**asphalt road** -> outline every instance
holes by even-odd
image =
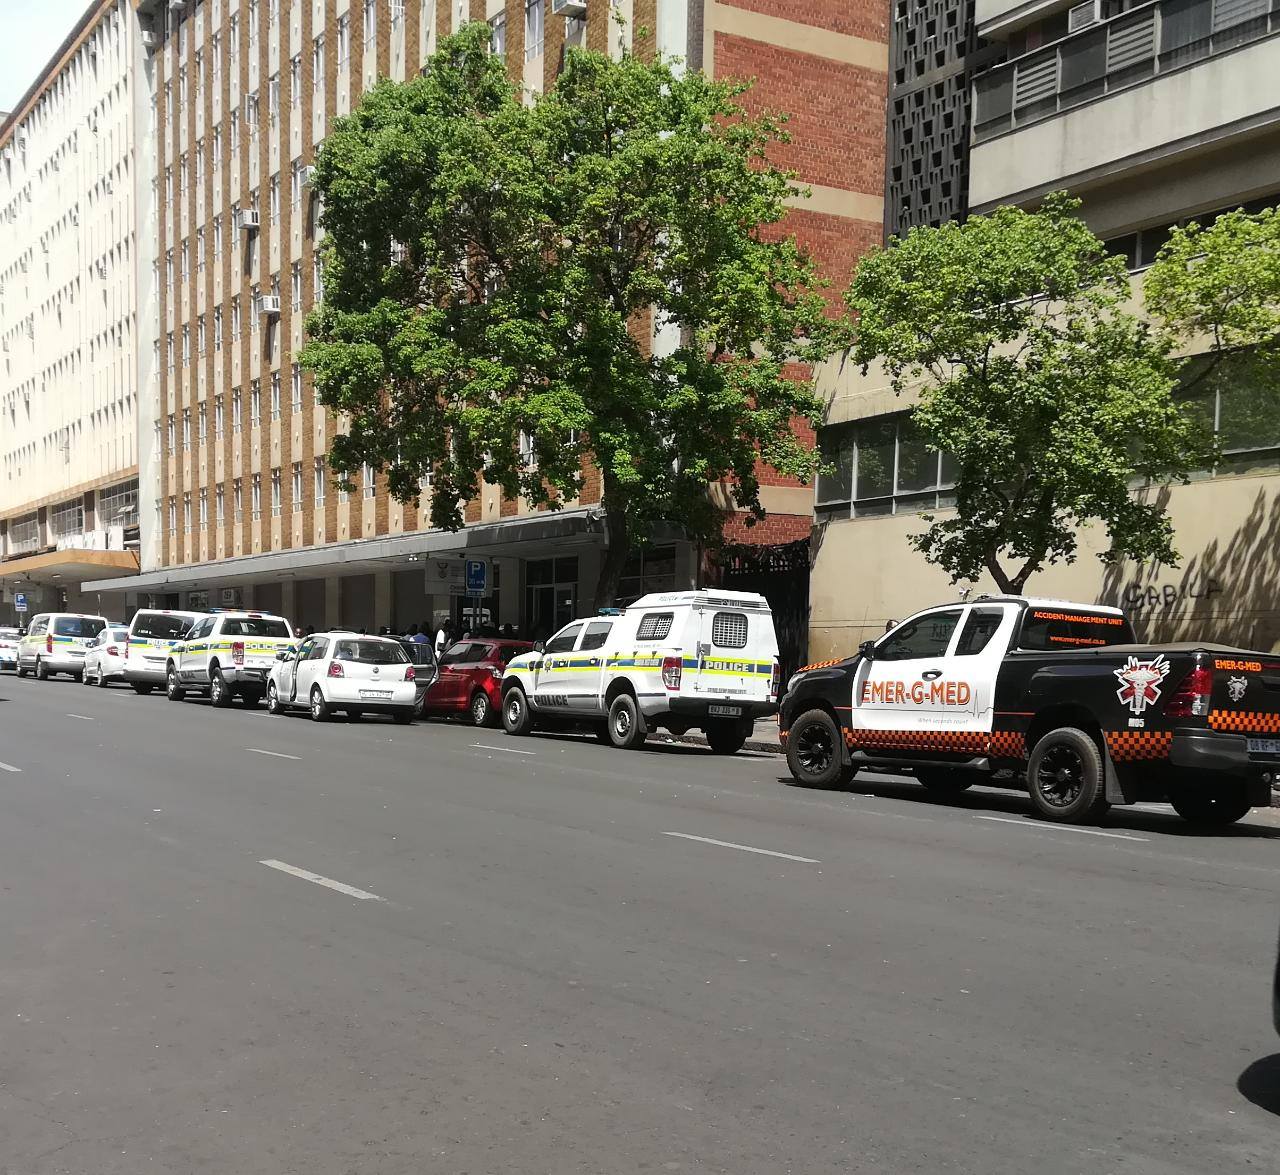
[[[625,754],[573,737],[523,739],[446,724],[310,722],[5,675],[0,691],[0,1171],[14,1175],[228,1172],[321,1175],[694,1172],[1182,1173],[1275,1172],[1280,1152],[1280,1045],[1270,1024],[1269,988],[1280,910],[1280,827],[1260,823],[1205,837],[1162,812],[1119,813],[1097,830],[1035,825],[1019,797],[980,791],[943,806],[910,784],[861,780],[849,794],[789,788],[776,756],[721,758],[685,745]]]

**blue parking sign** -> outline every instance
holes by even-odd
[[[488,566],[487,561],[479,559],[467,559],[465,566],[466,593],[470,595],[484,595],[487,591],[487,576]]]
[[[26,593],[16,593],[14,599],[15,610],[20,613],[24,613],[28,611],[28,605]]]

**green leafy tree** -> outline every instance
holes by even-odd
[[[1280,443],[1280,217],[1274,208],[1250,215],[1239,210],[1222,215],[1207,227],[1196,222],[1176,227],[1145,276],[1144,295],[1148,312],[1175,334],[1180,352],[1187,355],[1179,376],[1188,394],[1209,415],[1215,391],[1223,393],[1218,423],[1220,443],[1228,450]]]
[[[1076,558],[1078,526],[1101,522],[1111,539],[1103,560],[1177,561],[1170,521],[1159,505],[1132,493],[1134,480],[1181,481],[1204,459],[1204,433],[1173,399],[1176,365],[1169,357],[1169,340],[1125,308],[1130,295],[1123,259],[1108,256],[1102,244],[1074,214],[1079,202],[1055,193],[1034,213],[1010,207],[939,228],[918,228],[863,260],[846,299],[858,325],[854,356],[862,365],[882,361],[897,392],[920,385],[913,419],[926,443],[954,458],[956,513],[941,519],[928,517],[929,527],[910,541],[955,580],[974,580],[985,570],[1005,592],[1021,592],[1037,570]]]
[[[795,417],[815,422],[820,412],[810,384],[792,366],[824,358],[839,341],[810,258],[778,231],[791,176],[767,164],[765,150],[785,136],[777,119],[748,117],[737,102],[745,86],[677,72],[670,63],[571,51],[554,91],[526,106],[488,46],[488,26],[476,23],[443,43],[419,79],[377,85],[328,138],[317,160],[316,185],[323,198],[325,297],[309,320],[304,361],[315,373],[322,401],[342,413],[347,430],[334,443],[331,461],[339,471],[366,462],[387,470],[391,493],[404,501],[417,498],[420,477],[433,473],[432,523],[455,530],[483,481],[553,510],[577,496],[588,478],[598,477],[609,543],[595,594],[597,605],[612,604],[629,550],[659,520],[677,523],[694,539],[715,542],[724,521],[707,488],[723,480],[739,506],[761,517],[757,461],[804,480],[818,463],[792,431]]]

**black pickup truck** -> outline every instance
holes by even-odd
[[[1000,595],[932,608],[908,618],[850,658],[803,667],[791,678],[780,704],[780,730],[793,778],[811,786],[834,786],[863,768],[912,774],[924,787],[939,793],[958,792],[979,781],[1028,789],[1036,812],[1052,821],[1078,823],[1096,820],[1110,805],[1168,801],[1186,820],[1215,825],[1238,821],[1255,805],[1269,805],[1272,778],[1280,768],[1280,656],[1205,644],[1137,645],[1127,617],[1113,608]]]

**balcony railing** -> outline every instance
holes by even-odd
[[[1051,117],[1073,107],[1280,32],[1280,0],[1157,0],[1076,32],[1045,48],[1035,50],[976,77],[974,89],[974,142],[978,142]]]

